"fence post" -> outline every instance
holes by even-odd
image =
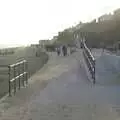
[[[27,80],[30,78],[30,74],[28,66],[28,62],[27,62],[26,66],[27,65],[26,67],[27,71]]]
[[[18,64],[18,73],[20,76],[21,73],[20,68],[20,64]],[[19,76],[19,91],[20,90],[21,84],[20,80],[21,80]]]
[[[11,96],[11,81],[10,83],[11,75],[11,69],[9,65],[8,66],[8,73],[9,77],[8,81],[9,87],[9,96]]]
[[[22,77],[23,79],[22,80],[23,86],[25,86],[24,81],[24,77],[25,79],[24,74],[24,62],[23,60],[22,67],[22,72],[23,76]]]
[[[28,64],[27,60],[25,65],[26,77],[26,84],[28,84]]]
[[[96,83],[95,76],[95,59],[94,61],[94,68],[93,75],[94,73],[93,78],[93,83],[95,84]]]
[[[24,60],[24,72],[23,70],[24,74],[24,83],[25,81],[27,86],[27,80],[26,75],[27,77],[26,66],[26,60]]]
[[[15,81],[14,79],[14,95],[16,92],[16,65],[13,66],[14,77]]]

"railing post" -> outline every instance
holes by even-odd
[[[28,84],[28,64],[27,60],[25,65],[26,77],[26,84]]]
[[[22,64],[21,62],[22,66],[22,72],[23,76],[22,77],[23,79],[22,80],[23,86],[25,86],[24,81],[24,77],[25,79],[24,74],[24,60]]]
[[[27,82],[26,75],[27,77],[26,66],[26,60],[24,60],[24,72],[23,70],[24,74],[24,83],[25,81],[27,86]]]
[[[15,81],[14,79],[14,95],[16,92],[16,65],[13,66],[14,77]]]
[[[9,91],[9,96],[11,96],[11,81],[10,83],[11,75],[11,69],[9,64],[8,66],[8,72],[9,78],[8,79],[9,89],[8,87]]]
[[[20,64],[18,64],[18,73],[20,76],[21,73],[20,68]],[[19,76],[19,91],[20,90],[21,84],[20,80],[21,80]]]
[[[94,72],[93,79],[93,83],[95,84],[96,83],[95,76],[95,59],[94,61],[94,69],[93,74]]]
[[[27,83],[30,76],[30,72],[29,74],[28,69],[29,71],[28,66],[28,61],[26,65],[27,77]]]

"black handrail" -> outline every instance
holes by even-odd
[[[95,60],[92,54],[86,44],[85,41],[82,40],[81,43],[83,50],[83,55],[84,57],[88,68],[93,80],[94,85],[95,83]]]

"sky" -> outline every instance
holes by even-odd
[[[0,0],[0,45],[24,45],[38,43],[39,40],[50,39],[60,31],[73,25],[75,25],[81,21],[84,22],[90,21],[96,18],[105,13],[111,12],[116,9],[120,7],[120,0]]]

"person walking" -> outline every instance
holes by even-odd
[[[58,56],[60,56],[60,48],[58,46],[57,51]]]
[[[60,49],[60,55],[63,56],[64,56],[63,53],[63,46],[61,44]]]
[[[65,46],[65,56],[69,55],[68,54],[68,49],[67,48],[69,47]]]
[[[68,55],[67,54],[67,49],[65,45],[62,47],[63,55],[64,56]]]
[[[65,55],[65,46],[63,44],[62,51],[64,57]]]
[[[68,46],[67,51],[68,57],[70,54],[70,46],[69,48]]]

